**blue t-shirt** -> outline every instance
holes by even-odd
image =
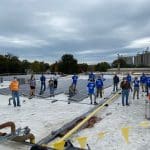
[[[147,77],[144,75],[143,74],[140,78],[140,82],[142,83],[146,83],[146,81]]]
[[[79,76],[75,75],[73,77],[72,75],[73,84],[76,84],[78,79],[78,77]]]
[[[95,83],[93,82],[89,82],[87,86],[88,88],[88,93],[90,94],[94,94]]]
[[[102,88],[103,86],[103,80],[101,79],[97,79],[96,82],[96,87],[98,88]]]
[[[95,80],[95,75],[92,73],[89,74],[89,79]]]
[[[127,78],[126,78],[129,83],[133,80],[132,79],[130,75],[128,75]]]
[[[147,77],[146,84],[150,89],[150,77]]]
[[[140,81],[138,80],[134,80],[133,83],[134,83],[134,87],[139,87],[139,85]]]

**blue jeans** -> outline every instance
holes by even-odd
[[[54,96],[54,87],[50,87],[50,96]]]
[[[18,91],[12,91],[12,98],[13,98],[13,103],[15,108],[16,107],[16,99],[17,99],[17,106],[20,106],[19,93]],[[16,98],[16,99],[15,98]]]
[[[114,83],[113,91],[118,91],[118,83]]]
[[[126,105],[129,105],[128,101],[129,93],[129,89],[124,89],[126,90],[122,90],[122,105],[124,105],[125,103],[124,104],[124,100],[126,97]]]
[[[46,89],[46,83],[44,81],[42,84],[41,82],[41,87],[40,91],[45,91]]]

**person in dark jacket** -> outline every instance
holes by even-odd
[[[42,72],[41,78],[40,76],[41,85],[40,94],[42,94],[46,89],[46,78]]]
[[[118,91],[119,78],[116,73],[115,76],[113,78],[113,87],[114,85],[113,89],[114,93],[116,91]]]
[[[126,97],[126,105],[129,106],[128,98],[129,96],[130,89],[132,89],[130,84],[126,78],[127,77],[124,77],[122,83],[121,81],[120,87],[122,90],[122,103],[123,107],[125,104],[124,100]]]

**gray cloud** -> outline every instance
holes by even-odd
[[[18,0],[1,0],[0,5],[0,53],[10,52],[18,56],[22,59],[37,60],[44,61],[52,63],[59,59],[63,54],[68,53],[74,54],[79,61],[79,62],[96,63],[100,61],[108,61],[110,62],[115,59],[118,53],[129,55],[134,55],[137,51],[141,50],[141,51],[149,45],[150,33],[149,27],[150,25],[150,8],[149,10],[150,0],[134,0],[130,1],[126,0],[91,0],[57,0],[53,1],[47,0],[43,1],[37,0],[28,0],[24,1]]]

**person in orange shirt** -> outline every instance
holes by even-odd
[[[18,82],[16,77],[14,77],[14,78],[11,82],[9,86],[11,91],[12,91],[12,95],[14,107],[18,106],[22,106],[20,105],[19,92],[19,82]],[[17,98],[17,102],[16,104],[16,100]],[[16,99],[15,100],[15,98],[16,98]]]

